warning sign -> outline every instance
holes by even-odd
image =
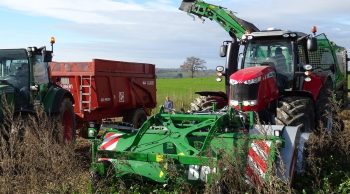
[[[125,102],[125,98],[123,97],[125,97],[124,92],[119,92],[119,102]]]

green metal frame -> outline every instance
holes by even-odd
[[[245,21],[236,17],[233,12],[227,9],[217,5],[209,4],[201,0],[194,0],[193,2],[183,1],[183,4],[191,4],[190,8],[188,9],[182,9],[180,6],[180,9],[191,14],[193,14],[201,18],[203,17],[212,20],[216,21],[219,25],[223,27],[225,31],[227,31],[233,38],[233,34],[234,35],[239,38],[243,36],[248,31],[252,32],[258,30],[255,26],[253,27],[257,29],[249,29],[249,27],[244,25],[243,23],[249,23]]]
[[[110,164],[114,167],[115,177],[122,177],[125,175],[138,175],[160,183],[166,183],[169,177],[168,172],[169,165],[175,165],[177,169],[187,172],[190,165],[208,166],[219,174],[225,169],[217,169],[217,164],[221,157],[229,156],[233,162],[237,156],[243,161],[241,170],[245,171],[246,160],[250,145],[255,140],[264,140],[272,142],[268,158],[268,169],[271,169],[276,158],[276,149],[275,145],[277,141],[283,142],[282,137],[241,133],[245,126],[237,112],[231,109],[227,113],[223,114],[194,115],[192,114],[167,114],[163,113],[161,108],[161,112],[149,118],[142,126],[138,132],[128,133],[115,129],[107,129],[101,137],[91,139],[92,147],[92,160],[91,171],[105,175]],[[123,134],[120,138],[115,150],[101,150],[99,149],[105,138],[107,133],[116,133]],[[186,181],[192,182],[187,179],[186,173],[181,178]],[[268,172],[264,179],[268,179]],[[207,175],[209,180],[211,175]]]

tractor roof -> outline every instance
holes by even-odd
[[[279,30],[274,29],[272,30],[267,30],[256,32],[251,33],[252,36],[257,37],[261,37],[278,36],[282,36],[286,34],[296,34],[298,38],[299,37],[306,36],[307,34],[300,32],[291,31]]]

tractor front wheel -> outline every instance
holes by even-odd
[[[216,107],[217,109],[221,109],[227,105],[227,100],[224,98],[220,96],[199,96],[191,103],[190,104],[190,108],[191,112],[212,111],[213,103],[216,103]]]
[[[284,125],[289,126],[301,126],[301,131],[304,132],[311,131],[315,129],[315,108],[312,99],[305,97],[294,96],[292,97],[286,97],[282,99],[278,102],[278,106],[277,111],[276,124]]]

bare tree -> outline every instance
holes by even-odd
[[[202,70],[206,70],[206,66],[205,65],[206,61],[202,59],[195,57],[191,56],[193,57],[187,57],[184,63],[179,67],[184,71],[189,71],[191,72],[191,76],[192,78],[194,77],[194,73]]]

